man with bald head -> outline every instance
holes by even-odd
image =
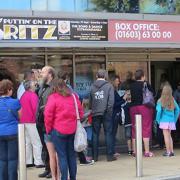
[[[50,139],[46,133],[44,123],[44,108],[47,101],[47,99],[52,90],[52,82],[55,77],[55,71],[53,67],[49,66],[44,66],[46,67],[43,67],[41,72],[42,80],[42,84],[39,91],[38,96],[39,94],[39,101],[36,118],[36,122],[38,131],[43,147],[43,154],[45,157],[45,171],[41,174],[39,174],[39,177],[42,177],[51,178],[51,174],[49,162],[49,157],[47,148],[46,144],[51,141],[50,140]]]

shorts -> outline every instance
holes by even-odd
[[[159,128],[162,129],[175,130],[176,130],[176,126],[174,122],[160,122]]]
[[[44,141],[45,143],[52,142],[52,138],[50,134],[44,134]]]
[[[132,134],[132,126],[130,125],[131,126],[126,126],[125,129],[125,136],[126,140],[131,140]]]

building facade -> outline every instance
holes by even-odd
[[[34,69],[38,77],[39,69],[45,65],[51,65],[58,71],[63,71],[67,73],[70,83],[82,98],[88,96],[89,90],[92,83],[95,79],[95,74],[99,68],[106,68],[110,76],[114,74],[119,75],[122,82],[125,78],[126,71],[134,71],[141,68],[145,71],[147,78],[156,90],[159,88],[160,79],[162,74],[166,74],[169,81],[174,88],[179,80],[180,82],[180,15],[180,0],[110,0],[108,1],[102,0],[24,0],[7,0],[0,3],[0,68],[6,68],[15,74],[17,80],[21,81],[24,70],[31,68]]]

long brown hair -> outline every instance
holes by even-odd
[[[162,90],[162,93],[160,98],[160,102],[161,102],[163,108],[165,108],[169,110],[174,110],[175,106],[174,101],[174,99],[172,95],[172,89],[170,85],[168,84],[164,85],[164,86]]]
[[[58,78],[60,79],[55,79],[53,80],[52,89],[52,93],[58,93],[63,96],[70,96],[72,94],[70,88],[68,88],[68,87],[62,78]]]

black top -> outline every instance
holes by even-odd
[[[144,81],[137,81],[133,82],[130,86],[131,96],[131,106],[142,105],[143,101],[143,93]],[[147,86],[150,91],[154,94],[154,92],[151,86],[149,86],[151,85],[147,83]]]

